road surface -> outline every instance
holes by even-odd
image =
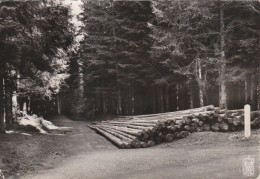
[[[73,127],[73,131],[62,135],[36,135],[32,136],[6,135],[0,144],[3,144],[0,153],[5,161],[9,162],[6,169],[14,173],[7,178],[14,179],[20,178],[25,179],[123,179],[177,179],[232,179],[251,178],[243,176],[243,172],[242,168],[243,164],[242,159],[246,156],[250,155],[254,160],[254,168],[255,172],[252,178],[256,178],[259,173],[259,138],[260,130],[253,131],[253,137],[247,140],[242,139],[243,132],[224,133],[208,132],[193,133],[187,138],[145,149],[119,149],[114,146],[104,138],[87,127],[85,122],[79,121],[73,121],[63,116],[57,116],[51,120],[57,125],[64,126]]]
[[[202,179],[225,179],[229,178],[232,179],[249,178],[244,176],[243,177],[242,162],[243,157],[247,155],[257,158],[259,152],[257,147],[252,147],[249,151],[247,147],[243,148],[236,148],[233,150],[228,147],[222,147],[224,148],[210,149],[192,149],[188,150],[172,149],[167,148],[163,149],[154,148],[150,149],[137,149],[121,150],[93,152],[88,154],[77,156],[69,159],[58,168],[48,171],[42,171],[33,177],[33,175],[27,176],[24,178],[39,179],[93,179],[97,178],[104,179],[119,179],[123,178],[146,179],[167,179],[180,178],[187,179],[191,178]],[[259,165],[258,161],[255,162],[255,168]]]

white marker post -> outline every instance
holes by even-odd
[[[251,136],[251,113],[250,104],[249,106],[248,104],[244,106],[244,126],[245,134],[245,138],[247,138]]]

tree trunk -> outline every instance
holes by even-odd
[[[10,79],[5,80],[6,83],[5,84],[5,105],[6,121],[6,129],[9,130],[13,129],[13,121],[12,108],[13,110],[12,105],[12,84]]]
[[[120,115],[122,114],[122,104],[121,95],[121,91],[119,81],[119,73],[118,62],[117,60],[116,67],[116,79],[118,94],[118,105],[117,114]]]
[[[123,94],[124,107],[125,105],[124,109],[124,113],[125,115],[129,115],[131,106],[131,99],[130,94],[131,96],[130,84],[128,84],[128,90],[126,90],[124,96]]]
[[[121,91],[119,87],[118,88],[118,107],[117,111],[118,115],[121,115],[122,113],[122,109],[121,96]]]
[[[194,91],[193,87],[192,82],[190,79],[189,85],[189,89],[190,103],[190,109],[193,109],[194,108],[194,104],[193,99],[194,101],[194,96],[193,89]]]
[[[257,110],[260,110],[260,79],[259,81],[260,75],[260,62],[257,69],[257,76],[258,74],[257,79]]]
[[[166,101],[165,99],[166,103],[166,112],[169,112],[170,109],[168,108],[170,108],[169,103],[169,86],[167,83],[165,90],[165,95]]]
[[[117,108],[115,100],[114,94],[112,91],[111,96],[111,102],[112,108],[111,106],[112,112],[112,114],[115,115],[117,110]]]
[[[162,89],[163,88],[160,84],[159,89],[159,94],[160,108],[160,112],[164,112],[164,99]]]
[[[83,63],[79,58],[78,62],[79,66],[78,71],[79,75],[79,79],[78,83],[79,87],[79,94],[80,98],[82,98],[83,100],[84,94],[84,74],[83,67]]]
[[[103,115],[106,115],[107,110],[106,103],[106,95],[104,90],[102,94],[103,100]]]
[[[134,114],[135,112],[135,103],[134,90],[132,85],[131,88],[131,114]]]
[[[101,107],[100,102],[100,93],[98,90],[97,92],[96,96],[97,94],[96,101],[97,99],[97,104],[95,110],[96,111],[98,112],[96,113],[100,113],[100,105]]]
[[[260,110],[260,79],[259,81],[260,77],[260,63],[259,60],[256,66],[257,68],[256,72],[257,70],[257,77],[256,75],[257,83],[257,110]],[[260,31],[258,31],[258,43],[260,47]]]
[[[57,110],[59,116],[61,113],[61,104],[60,95],[58,92],[57,97]]]
[[[122,114],[122,108],[121,93],[119,81],[119,66],[118,68],[119,63],[117,57],[115,57],[116,59],[116,82],[118,94],[118,101],[117,114],[120,115]],[[116,33],[115,24],[115,20],[113,23],[113,34],[115,42],[114,44],[116,48],[117,45],[116,40]]]
[[[152,99],[153,103],[152,101],[153,107],[153,113],[156,113],[156,88],[154,84],[152,87]]]
[[[256,76],[257,70],[253,70],[256,72],[252,74],[251,77],[251,85],[250,96],[250,100],[251,108],[253,111],[257,110],[257,80]]]
[[[250,104],[250,100],[251,86],[251,74],[247,74],[245,80],[245,100],[246,104]]]
[[[18,91],[19,81],[20,75],[18,70],[14,70],[12,71],[12,75],[15,79],[15,82],[13,91],[12,100],[12,112],[14,120],[16,120],[17,116],[15,115],[17,115],[17,111],[19,110],[18,98],[17,89]]]
[[[28,103],[27,103],[27,111],[28,113],[31,114],[31,97],[28,97],[27,101],[28,100]],[[55,108],[54,108],[54,113],[55,113]],[[54,107],[56,107],[54,106]]]
[[[25,100],[23,103],[23,111],[26,115],[27,113],[27,104]]]
[[[139,109],[138,113],[141,114],[143,114],[143,99],[140,95],[139,98]]]
[[[176,110],[179,110],[180,109],[180,105],[179,96],[180,95],[179,90],[179,85],[177,82],[176,87]]]
[[[197,78],[199,87],[199,93],[200,107],[204,106],[204,100],[203,89],[203,85],[202,72],[201,63],[201,59],[198,58],[197,61],[197,66],[198,80]]]
[[[5,129],[4,116],[4,88],[3,90],[4,86],[3,83],[4,85],[4,83],[2,74],[0,72],[0,133],[5,133]]]
[[[226,85],[226,81],[225,77],[226,69],[225,49],[225,45],[224,28],[224,11],[223,2],[222,2],[219,0],[220,6],[220,61],[219,78],[220,89],[219,94],[219,107],[222,108],[227,108],[227,102]]]

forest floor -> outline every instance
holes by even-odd
[[[72,131],[61,135],[39,135],[28,136],[17,134],[10,134],[0,135],[0,168],[4,173],[7,178],[42,179],[76,179],[111,178],[115,179],[126,178],[136,178],[140,179],[151,178],[157,179],[164,178],[183,178],[187,179],[192,178],[204,179],[217,178],[243,178],[243,158],[249,155],[255,159],[254,164],[255,169],[254,178],[259,174],[260,156],[259,140],[260,130],[253,130],[253,136],[249,139],[243,139],[243,132],[221,133],[206,132],[194,133],[187,137],[187,138],[145,149],[118,149],[104,138],[87,127],[83,121],[73,121],[63,116],[60,116],[49,119],[58,126],[74,127]]]

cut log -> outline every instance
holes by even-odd
[[[220,117],[218,119],[217,117],[217,122],[221,122],[225,119],[221,117]]]
[[[201,126],[199,127],[203,126],[204,122],[203,124],[203,121],[199,121],[198,126]]]
[[[125,142],[111,134],[103,130],[98,128],[94,128],[95,130],[104,136],[109,140],[120,148],[126,148],[126,142]]]
[[[200,119],[198,118],[194,118],[191,120],[193,123],[197,123],[197,125],[200,121]]]
[[[253,119],[260,116],[260,111],[252,111],[251,114],[251,118]]]
[[[219,131],[219,127],[218,123],[216,123],[211,126],[212,131],[216,132]]]
[[[97,126],[100,127],[105,127],[105,128],[120,134],[121,135],[122,135],[132,140],[138,140],[138,137],[131,135],[119,130],[104,126]]]
[[[137,129],[147,132],[151,132],[151,130],[155,127],[146,127],[138,126],[130,125],[130,124],[125,127],[133,129]]]
[[[186,125],[182,128],[186,131],[190,131],[189,132],[191,131],[191,126],[190,125]]]
[[[183,114],[188,114],[201,112],[210,111],[215,109],[213,105],[208,105],[210,106],[205,106],[203,107],[190,109],[186,110],[171,112],[164,113],[154,114],[146,115],[130,116],[119,116],[119,118],[139,118],[154,117],[166,115],[170,115]]]
[[[170,124],[174,124],[174,120],[173,119],[169,119],[167,120],[163,123],[167,126],[172,125]]]
[[[140,148],[142,146],[140,141],[138,141],[137,143],[136,141],[135,148]]]
[[[118,130],[134,136],[140,137],[144,132],[141,131],[143,130],[137,129],[133,129],[125,127],[118,126],[114,126],[106,125],[107,128],[110,128]]]
[[[253,118],[253,121],[252,119],[251,124],[252,128],[257,128],[259,126],[260,122],[259,118],[260,120],[260,118],[256,117],[257,118]]]
[[[124,141],[128,144],[129,144],[134,140],[127,138],[129,137],[125,137],[125,136],[120,134],[120,133],[114,131],[108,128],[98,126],[97,128],[98,128],[106,132],[111,134],[112,135],[113,135],[118,138]]]
[[[131,148],[148,147],[165,142],[170,142],[175,139],[179,139],[187,137],[191,132],[212,131],[216,132],[221,131],[221,132],[242,130],[243,126],[244,119],[243,110],[220,110],[217,108],[215,108],[210,111],[203,111],[199,112],[195,110],[188,110],[152,115],[146,115],[122,118],[120,120],[106,121],[96,125],[97,128],[100,127],[99,129],[117,138],[118,141],[124,142],[123,147],[127,148]],[[256,111],[251,113],[251,122],[252,128],[260,128],[260,111]]]
[[[141,142],[141,147],[143,148],[147,148],[148,146],[149,145],[145,142]]]
[[[228,124],[223,122],[223,123],[220,124],[219,127],[221,131],[225,132],[229,130],[229,125]]]
[[[196,128],[192,126],[191,125],[190,131],[187,131],[191,133],[196,132]]]
[[[230,124],[233,124],[233,118],[230,118],[230,117],[226,119],[226,122]]]
[[[180,135],[180,138],[185,138],[191,134],[187,131],[181,131],[179,135]]]
[[[236,127],[232,125],[229,126],[230,131],[234,132],[235,130],[236,132]]]
[[[111,124],[105,123],[108,125],[114,125],[120,127],[126,127],[127,128],[139,130],[143,132],[144,130],[144,132],[148,132],[152,130],[151,129],[155,128],[153,127],[147,127],[141,126],[137,126],[130,124],[124,125],[126,124]]]
[[[167,142],[172,142],[175,138],[174,134],[167,134],[165,138]]]
[[[131,122],[116,122],[108,121],[110,122],[107,121],[102,123],[107,124],[112,124],[127,125],[141,126],[146,127],[153,127],[157,125],[158,124],[152,123],[147,123],[149,122],[145,123]]]
[[[203,124],[203,130],[206,131],[210,131],[211,128],[209,124],[205,124],[204,126]]]
[[[174,124],[181,126],[183,125],[183,121],[182,120],[178,120],[174,122],[176,123]]]
[[[167,130],[171,133],[174,133],[175,132],[175,128],[172,126],[167,126]]]
[[[235,126],[239,126],[240,125],[240,121],[239,121],[235,119],[233,119],[232,124]]]
[[[180,132],[175,132],[175,137],[176,139],[180,139],[181,137],[180,136]]]
[[[158,144],[162,143],[162,137],[158,135],[154,137],[154,139],[157,145]]]
[[[148,142],[148,141],[150,138],[151,137],[147,134],[144,135],[139,139],[143,142]]]
[[[198,132],[202,132],[203,131],[202,127],[199,127],[195,130]]]
[[[149,147],[151,147],[155,145],[156,144],[155,141],[151,140],[150,139],[147,143]]]

